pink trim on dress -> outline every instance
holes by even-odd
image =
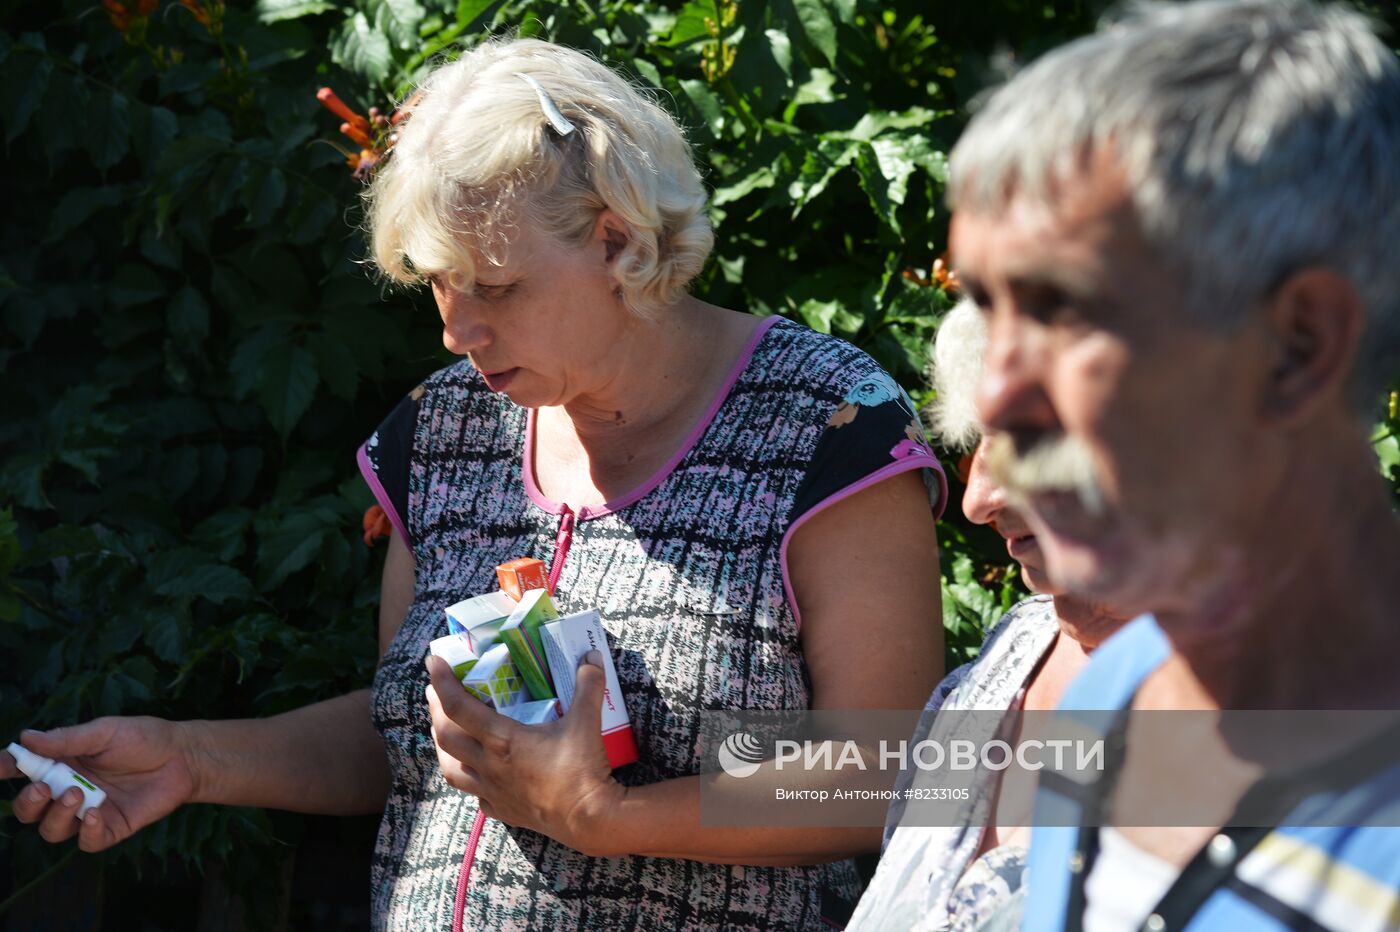
[[[360,471],[376,500],[407,547],[412,547],[412,540],[407,531],[404,520],[397,512],[392,502],[369,461],[366,443],[361,445],[357,452],[356,459]]]
[[[902,458],[890,463],[823,499],[793,522],[783,535],[780,547],[780,564],[785,594],[799,632],[801,628],[801,616],[791,583],[788,565],[788,549],[792,535],[812,517],[835,504],[897,474],[919,468],[931,468],[939,478],[940,489],[939,498],[933,509],[935,521],[943,514],[947,498],[947,484],[945,475],[936,457],[919,455]]]
[[[654,490],[668,477],[703,436],[751,360],[764,335],[783,318],[775,315],[761,322],[750,337],[744,349],[735,363],[726,381],[687,438],[669,460],[641,485],[622,496],[599,505],[580,507],[576,513],[577,520],[583,521],[609,514],[633,504]],[[534,474],[534,445],[536,409],[528,411],[522,466],[524,485],[528,495],[537,505],[550,514],[561,514],[564,506],[547,498],[538,487]]]

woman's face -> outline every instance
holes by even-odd
[[[476,287],[470,295],[452,290],[444,275],[431,276],[432,291],[443,322],[443,343],[452,353],[468,356],[491,390],[505,394],[522,407],[563,405],[602,391],[632,351],[640,320],[623,306],[610,271],[611,243],[617,243],[616,229],[607,227],[610,211],[599,217],[599,234],[581,248],[570,248],[523,224],[512,231],[504,263],[497,266],[478,257]]]
[[[971,458],[963,501],[963,509],[967,518],[975,524],[989,525],[1006,540],[1007,552],[1020,564],[1023,580],[1032,591],[1047,594],[1059,594],[1045,574],[1043,554],[1035,536],[1020,515],[1008,505],[1004,491],[992,478],[986,463],[986,436],[979,441]]]

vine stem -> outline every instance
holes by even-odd
[[[77,854],[79,850],[76,843],[60,860],[17,890],[2,902],[0,902],[0,915],[6,913],[13,905],[38,886],[67,866]]]

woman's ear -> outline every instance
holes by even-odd
[[[598,214],[593,233],[594,240],[603,244],[604,248],[605,261],[610,264],[626,246],[630,238],[630,231],[628,225],[610,208],[605,208]]]
[[[1272,295],[1267,312],[1273,347],[1273,357],[1266,388],[1266,413],[1277,421],[1302,423],[1321,405],[1343,397],[1353,369],[1366,311],[1359,295],[1347,280],[1330,269],[1313,266],[1291,275]]]

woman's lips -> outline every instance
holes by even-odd
[[[1014,559],[1019,560],[1032,553],[1039,547],[1034,534],[1007,538],[1007,553]]]
[[[499,393],[505,390],[519,371],[518,367],[491,373],[482,372],[482,377],[491,391]]]

